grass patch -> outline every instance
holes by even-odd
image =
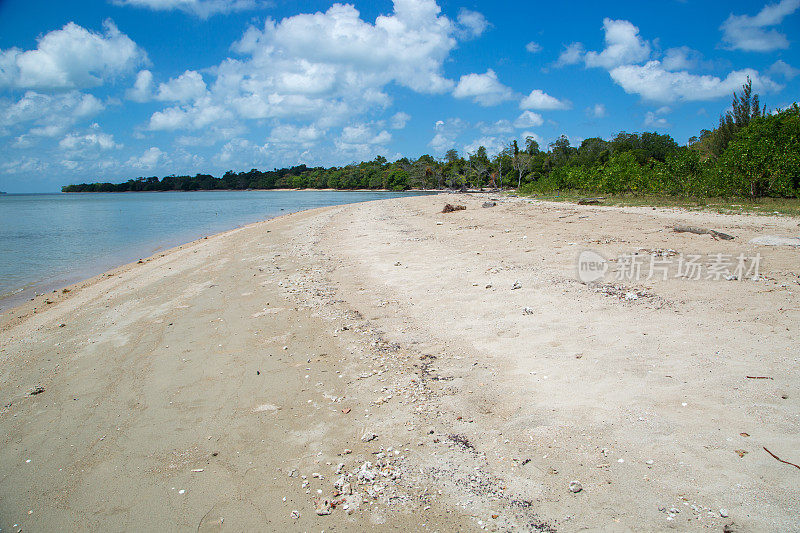
[[[691,210],[716,212],[726,214],[753,214],[776,215],[795,217],[800,217],[800,199],[770,198],[751,199],[733,198],[698,198],[652,195],[618,195],[591,193],[582,193],[575,191],[565,191],[561,192],[523,194],[519,195],[542,200],[570,202],[576,202],[582,198],[593,197],[605,197],[601,204],[607,206],[621,206],[676,207]]]

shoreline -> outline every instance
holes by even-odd
[[[127,251],[120,251],[115,258],[95,259],[79,268],[73,268],[69,272],[61,273],[38,280],[32,281],[21,287],[12,288],[9,292],[0,293],[0,315],[26,302],[38,297],[56,294],[63,289],[80,282],[102,275],[107,272],[135,262],[146,257],[151,257],[159,254],[159,249],[169,250],[213,235],[217,235],[256,223],[262,222],[290,213],[281,213],[265,219],[238,225],[230,229],[186,241],[180,238],[172,239],[155,248],[151,254],[134,258],[138,254],[132,254]],[[397,192],[388,190],[376,191],[368,190],[304,189],[309,191],[330,192]],[[218,192],[216,191],[134,191],[139,192]],[[297,189],[273,189],[269,191],[297,192],[303,190]],[[44,194],[84,194],[82,193],[40,193]],[[421,193],[431,193],[437,191],[413,191]],[[219,192],[235,191],[237,190],[219,190]],[[23,194],[39,194],[37,193],[19,193]],[[102,193],[88,193],[92,194],[104,194]]]
[[[800,443],[795,327],[800,307],[795,248],[749,245],[752,236],[795,231],[795,218],[688,212],[677,209],[612,208],[501,198],[495,207],[482,209],[483,195],[462,195],[466,211],[439,213],[447,198],[423,196],[318,208],[259,222],[179,246],[80,283],[55,303],[31,302],[0,316],[0,477],[0,518],[30,529],[212,528],[302,530],[473,530],[698,529],[789,530],[795,525],[791,507],[800,495],[793,470],[763,452],[763,446],[790,462]],[[758,281],[640,279],[589,287],[575,281],[574,258],[585,247],[611,257],[632,252],[762,253],[764,269]],[[736,235],[734,242],[672,232],[674,223],[710,227]]]

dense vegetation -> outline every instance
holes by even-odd
[[[521,146],[515,141],[494,157],[489,157],[484,147],[462,158],[456,150],[449,150],[441,161],[426,154],[415,160],[404,158],[391,162],[380,156],[371,161],[330,168],[299,166],[268,171],[226,172],[220,179],[210,175],[153,177],[133,179],[120,184],[98,183],[64,186],[62,192],[96,192],[296,188],[379,189],[518,187],[524,192],[583,191],[590,193],[613,193],[664,194],[677,196],[800,197],[800,108],[796,103],[786,110],[770,113],[761,105],[748,80],[741,93],[733,96],[732,109],[721,116],[717,129],[703,131],[682,147],[668,135],[655,133],[620,133],[610,140],[590,137],[574,148],[566,136],[561,136],[544,152],[531,137]]]

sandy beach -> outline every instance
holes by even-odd
[[[582,206],[487,195],[448,194],[387,200],[304,211],[199,240],[30,301],[0,315],[0,531],[92,530],[370,531],[379,530],[444,531],[470,530],[577,531],[800,531],[800,469],[774,458],[800,464],[799,248],[750,244],[751,239],[765,235],[798,236],[797,218],[722,214],[661,208]],[[587,248],[609,259],[636,253],[643,271],[657,262],[672,267],[690,254],[760,257],[758,276],[633,276],[589,286],[576,278],[576,257]],[[733,241],[672,231],[677,223],[733,234]],[[467,206],[465,210],[441,214],[446,202]]]

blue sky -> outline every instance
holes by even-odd
[[[46,0],[0,0],[0,190],[11,192],[55,192],[63,184],[87,181],[120,181],[139,176],[266,169],[302,163],[329,166],[385,156],[391,159],[428,153],[438,157],[451,147],[467,153],[484,144],[492,154],[513,139],[533,135],[543,148],[563,132],[576,144],[590,136],[610,137],[622,130],[667,132],[680,143],[714,125],[748,74],[769,108],[782,108],[797,100],[800,87],[800,0],[769,3],[736,1],[582,2],[573,3],[404,0],[334,4],[328,1],[194,0],[84,0],[75,3]]]

